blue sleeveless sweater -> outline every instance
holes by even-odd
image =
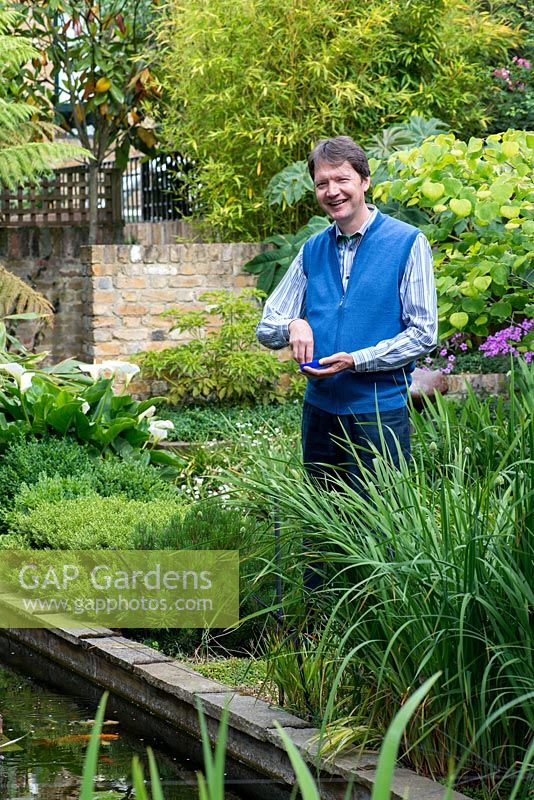
[[[382,340],[392,338],[407,327],[403,322],[399,290],[411,248],[419,232],[415,227],[379,212],[365,234],[357,249],[346,292],[343,291],[334,225],[311,238],[305,244],[303,254],[303,268],[308,280],[306,295],[306,317],[314,333],[314,358],[321,358],[343,351],[348,353],[375,345]],[[410,364],[402,368],[376,372],[358,372],[347,370],[326,379],[308,378],[306,400],[311,404],[336,415],[366,413],[400,408],[405,405],[408,386],[414,365]]]

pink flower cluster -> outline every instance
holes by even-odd
[[[534,328],[534,319],[530,319],[501,330],[492,335],[488,336],[485,342],[480,345],[479,350],[483,352],[486,357],[501,355],[511,354],[515,356],[523,355],[527,363],[531,363],[534,358],[534,351],[527,351],[521,354],[516,346],[527,333]]]
[[[518,68],[527,71],[531,70],[531,63],[525,58],[514,56],[509,69],[505,68],[498,68],[493,70],[493,76],[504,81],[509,91],[525,91],[525,83],[517,69]],[[511,74],[510,69],[514,72],[513,77]]]

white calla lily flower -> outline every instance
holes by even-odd
[[[79,363],[78,368],[83,372],[87,372],[95,382],[98,378],[98,375],[101,365],[97,364],[93,364]]]
[[[133,363],[117,360],[110,360],[99,363],[87,364],[80,363],[79,367],[81,371],[89,373],[93,380],[97,380],[102,377],[107,378],[116,378],[114,377],[124,378],[126,386],[136,374],[140,372],[139,366]]]
[[[28,390],[31,386],[32,380],[36,373],[28,371],[25,371],[20,378],[20,386],[21,394]]]
[[[154,420],[149,423],[149,432],[153,441],[156,442],[167,438],[168,436],[169,430],[174,428],[174,424],[169,420]]]
[[[0,365],[0,370],[4,371],[11,375],[16,381],[20,386],[21,379],[26,370],[22,365],[17,362],[8,362]]]
[[[81,406],[81,410],[83,414],[87,414],[89,412],[90,408],[90,404],[86,401],[84,401]]]
[[[158,427],[164,429],[174,429],[174,424],[171,420],[157,419],[151,422],[149,426],[150,428],[151,426]]]
[[[138,419],[138,421],[140,421],[144,418],[148,418],[153,417],[156,411],[156,406],[154,405],[149,406],[149,407],[139,414]]]

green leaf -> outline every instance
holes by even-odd
[[[470,201],[466,199],[460,199],[452,198],[449,204],[451,209],[456,216],[460,218],[464,218],[470,215],[472,211],[472,205]]]
[[[78,401],[71,401],[62,405],[58,408],[50,410],[46,416],[46,422],[57,431],[64,435],[66,434],[74,420],[75,416],[79,412],[80,404]]]
[[[502,319],[506,319],[510,317],[512,313],[512,308],[511,304],[505,301],[501,301],[496,303],[495,303],[489,308],[489,312],[491,316],[498,317]]]
[[[308,767],[295,745],[286,732],[279,723],[275,721],[276,728],[287,752],[294,771],[302,800],[320,800],[320,796],[310,771]]]
[[[476,288],[480,291],[484,291],[490,287],[492,280],[491,276],[481,276],[474,278],[473,283]]]
[[[486,302],[483,298],[465,298],[462,302],[462,309],[469,313],[475,314],[479,314],[485,306]]]
[[[93,787],[94,777],[97,771],[97,765],[100,737],[108,696],[108,692],[104,692],[100,701],[97,711],[89,743],[85,757],[79,800],[93,800]]]
[[[497,264],[491,268],[491,275],[493,282],[500,286],[504,286],[507,284],[508,280],[509,271],[507,267],[501,264]]]
[[[445,188],[446,193],[451,197],[456,197],[460,193],[463,188],[463,183],[459,180],[455,178],[449,177],[444,177],[442,182]]]
[[[271,263],[264,268],[257,281],[257,288],[268,293],[271,291],[274,277],[275,273],[275,264]]]
[[[511,183],[495,181],[489,188],[490,193],[492,198],[500,205],[504,204],[511,197],[514,192],[514,188]]]
[[[484,201],[479,201],[476,206],[476,216],[483,221],[489,223],[496,219],[500,216],[499,211],[500,206],[498,202]]]
[[[124,431],[135,426],[137,421],[129,417],[122,417],[113,421],[103,433],[98,430],[95,433],[95,438],[104,446],[108,445]]]
[[[418,690],[411,695],[402,707],[396,714],[389,727],[381,747],[375,779],[371,796],[371,800],[387,800],[390,796],[392,780],[401,739],[405,729],[419,705],[442,674],[439,672],[427,679]]]
[[[460,330],[466,326],[469,320],[468,314],[464,312],[454,312],[449,318],[450,323],[456,328]]]
[[[147,750],[149,765],[149,769],[151,785],[152,800],[164,800],[163,792],[155,758],[152,750],[149,746]]]

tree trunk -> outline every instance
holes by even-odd
[[[97,243],[98,229],[98,185],[99,165],[96,160],[91,160],[88,166],[89,212],[89,229],[88,244],[92,245]]]

